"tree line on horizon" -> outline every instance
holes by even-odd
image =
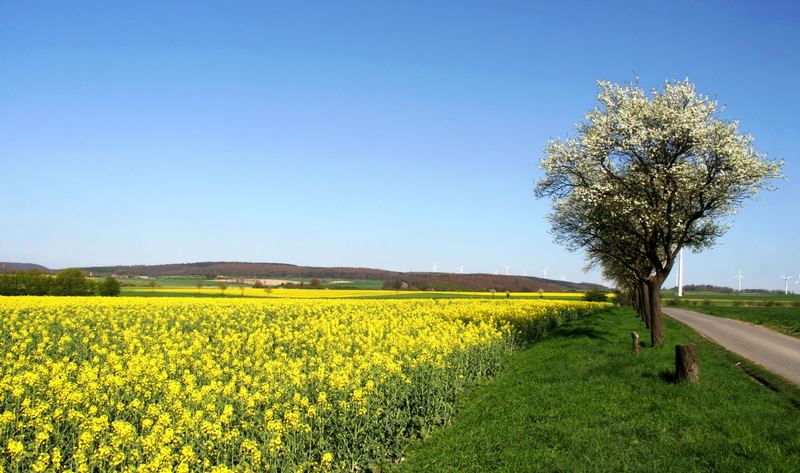
[[[88,278],[78,269],[73,268],[60,271],[54,276],[39,270],[21,271],[0,273],[0,296],[21,296],[25,295],[36,296],[88,296],[92,295],[107,296],[118,296],[120,292],[120,284],[114,277],[108,277],[98,282]]]

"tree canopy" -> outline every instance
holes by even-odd
[[[635,83],[622,85],[599,81],[598,105],[577,126],[575,138],[551,140],[548,144],[541,165],[545,173],[536,186],[536,197],[552,199],[552,212],[548,217],[556,241],[573,251],[585,250],[590,264],[600,264],[606,273],[625,285],[635,282],[645,294],[638,297],[648,320],[653,344],[661,344],[665,340],[660,315],[660,289],[682,247],[698,250],[712,246],[729,228],[726,218],[735,214],[745,202],[760,191],[774,189],[769,180],[781,177],[782,162],[769,160],[754,148],[752,136],[740,132],[738,122],[723,120],[718,103],[707,96],[697,93],[693,84],[686,80],[666,83],[649,94]]]
[[[54,295],[68,296],[91,295],[94,291],[93,283],[85,278],[81,270],[76,268],[62,270],[58,273],[53,281],[51,293]]]

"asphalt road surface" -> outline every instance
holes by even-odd
[[[712,316],[691,311],[669,307],[663,307],[662,311],[671,317],[689,326],[706,337],[727,349],[762,366],[766,369],[787,379],[800,387],[800,339],[775,332],[764,327],[726,318]]]

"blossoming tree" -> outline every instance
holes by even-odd
[[[773,190],[770,180],[781,177],[782,162],[769,160],[753,147],[751,135],[740,133],[737,122],[722,120],[717,102],[696,92],[693,84],[686,80],[666,83],[649,94],[635,83],[622,85],[599,81],[598,105],[577,125],[575,138],[552,140],[548,143],[541,165],[545,173],[535,188],[536,197],[553,199],[552,212],[549,216],[555,240],[573,251],[585,250],[590,263],[600,264],[621,283],[637,286],[635,296],[649,325],[653,346],[664,343],[665,337],[660,310],[660,290],[682,246],[698,250],[710,247],[730,227],[724,220],[735,214],[745,201],[763,190]]]

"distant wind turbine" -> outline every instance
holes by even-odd
[[[522,276],[527,276],[527,273],[525,269],[523,269],[522,272]]]
[[[781,275],[781,279],[782,277],[785,281],[785,295],[788,295],[788,281],[794,276],[785,276]]]
[[[679,258],[678,279],[678,297],[683,297],[684,273],[684,251],[682,247],[679,252],[680,260]]]
[[[561,280],[564,281],[566,281],[566,276],[562,274],[561,276]]]
[[[548,268],[545,268],[542,270],[543,276],[545,279],[548,277]]]
[[[432,272],[437,272],[438,268],[438,266],[434,260],[432,268]]]
[[[744,276],[742,274],[741,269],[739,269],[738,274],[733,277],[738,279],[738,292],[741,292],[742,290],[742,280]]]
[[[459,273],[462,274],[464,273],[464,265],[460,265],[462,266],[459,266]]]
[[[506,270],[505,269],[505,274],[508,275],[509,275],[509,271],[511,266],[509,265],[504,265]]]
[[[496,268],[494,273],[495,275],[499,275],[499,270]]]

